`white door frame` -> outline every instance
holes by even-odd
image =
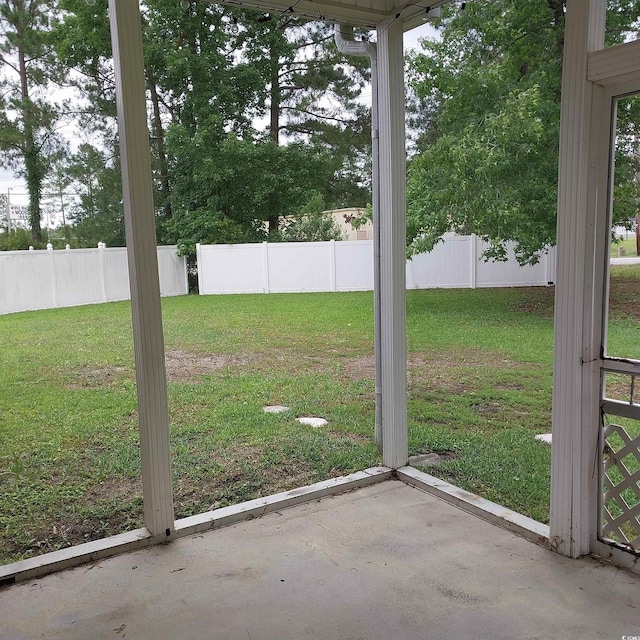
[[[595,428],[598,446],[592,490],[594,494],[590,502],[596,505],[590,528],[590,551],[624,566],[633,567],[637,564],[638,556],[634,553],[602,541],[601,531],[603,454],[602,421],[603,409],[610,415],[619,415],[620,408],[614,407],[617,403],[604,400],[605,372],[640,373],[640,361],[624,360],[606,356],[606,343],[608,314],[611,211],[613,203],[613,194],[616,126],[616,103],[619,98],[629,95],[640,95],[640,56],[636,65],[638,73],[635,79],[625,74],[626,81],[599,85],[593,96],[592,123],[594,156],[593,169],[593,188],[594,192],[593,211],[596,240],[594,248],[593,284],[592,351],[595,355],[589,371],[590,419],[590,432]],[[625,406],[625,410],[634,414],[640,414],[636,406]]]
[[[605,289],[608,203],[609,153],[612,96],[624,92],[621,82],[640,81],[640,41],[604,48],[606,0],[568,0],[562,88],[558,198],[558,262],[555,313],[550,540],[552,548],[570,558],[604,550],[598,540],[599,503],[598,444],[600,417],[601,351]],[[628,565],[636,559],[629,554],[605,545],[607,554],[620,564]]]

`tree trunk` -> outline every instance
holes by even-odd
[[[168,165],[165,146],[164,131],[162,123],[157,86],[154,80],[152,73],[148,71],[148,88],[150,92],[153,111],[152,129],[154,138],[156,142],[156,149],[158,156],[158,165],[160,176],[160,189],[162,196],[162,201],[161,206],[164,216],[168,219],[172,217],[171,198],[171,189]]]
[[[278,146],[279,141],[281,98],[281,91],[279,77],[279,64],[278,55],[275,47],[271,46],[270,51],[271,79],[270,102],[270,139]],[[268,219],[269,227],[269,235],[278,231],[279,225],[279,221],[277,212],[272,212]]]
[[[566,8],[566,2],[563,0],[547,0],[547,5],[553,14],[553,21],[556,34],[556,44],[557,52],[562,60],[564,45],[564,19]]]
[[[40,151],[35,143],[33,119],[34,119],[33,106],[29,97],[25,50],[21,45],[18,49],[20,82],[21,86],[21,108],[24,127],[24,152],[25,174],[29,199],[29,217],[32,239],[35,245],[42,245],[41,214],[40,208],[41,202],[42,184],[44,177],[44,173]]]

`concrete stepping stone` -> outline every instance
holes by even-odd
[[[287,406],[279,405],[268,405],[263,407],[263,411],[266,413],[283,413],[288,411],[291,409]]]
[[[299,423],[310,426],[314,428],[318,428],[327,425],[328,421],[322,418],[318,417],[300,417],[296,419]]]

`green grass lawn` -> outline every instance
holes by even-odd
[[[637,250],[636,241],[635,237],[631,237],[627,239],[621,240],[612,244],[611,251],[611,257],[637,257]]]
[[[372,437],[374,414],[372,293],[182,297],[163,300],[176,514],[181,517],[362,469],[381,462]],[[142,514],[134,370],[129,303],[100,305],[0,316],[0,562],[6,562],[142,526]],[[553,290],[543,289],[446,290],[410,291],[407,296],[410,454],[437,452],[447,457],[432,473],[539,520],[548,519],[550,449],[534,440],[534,434],[550,431]],[[620,310],[613,321],[609,339],[630,356],[640,356],[637,334],[639,318]],[[294,418],[304,414],[326,417],[330,426],[318,430],[298,424]],[[263,404],[288,404],[292,412],[278,415],[262,413]],[[635,271],[622,277],[640,287]]]

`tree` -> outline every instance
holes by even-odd
[[[258,113],[258,107],[264,88],[260,75],[254,67],[239,59],[235,51],[237,38],[235,23],[229,10],[213,3],[192,2],[182,5],[171,0],[146,0],[147,9],[144,15],[144,44],[147,81],[152,108],[152,127],[155,156],[154,168],[160,197],[157,202],[165,224],[173,215],[174,199],[172,195],[173,169],[187,155],[196,138],[203,140],[214,155],[230,131],[240,138],[252,135],[252,120]],[[200,190],[201,186],[192,184],[193,190]],[[196,155],[201,157],[204,150],[200,149]]]
[[[112,155],[111,166],[104,165],[105,156],[97,148],[90,152],[91,145],[84,145],[69,166],[75,179],[81,170],[79,163],[84,157],[88,162],[86,169],[92,180],[79,188],[85,192],[86,185],[90,185],[91,195],[84,193],[75,209],[75,218],[82,227],[80,234],[81,241],[93,243],[95,233],[100,234],[99,240],[109,243],[109,238],[121,245],[124,241],[124,228],[116,228],[123,223],[121,208],[114,198],[113,188],[120,180],[114,181],[112,166],[118,166],[119,152],[116,135],[115,83],[111,47],[110,30],[106,0],[100,0],[90,5],[83,0],[59,0],[63,15],[53,26],[52,35],[57,55],[69,70],[68,84],[74,87],[84,103],[77,105],[76,112],[82,131],[86,132]],[[163,97],[155,79],[155,70],[148,62],[145,69],[147,88],[151,106],[151,123],[155,197],[158,212],[167,217],[171,216],[170,186],[165,145],[165,121],[163,117]],[[107,207],[104,211],[96,208],[98,203]],[[143,28],[147,31],[149,27],[143,18]],[[97,219],[103,214],[106,220]],[[102,162],[103,168],[97,169]]]
[[[78,151],[70,157],[65,173],[72,181],[73,188],[79,197],[70,210],[69,215],[74,224],[73,234],[78,245],[95,247],[100,242],[104,242],[109,246],[124,246],[125,242],[122,197],[121,175],[118,155],[112,152],[109,156],[105,150],[99,150],[88,143],[80,144]]]
[[[640,203],[640,96],[636,95],[622,98],[617,101],[616,118],[616,137],[614,187],[613,212],[614,223],[630,229],[637,214]]]
[[[301,207],[296,215],[286,218],[279,231],[278,239],[284,242],[312,242],[336,240],[340,241],[345,239],[345,235],[340,226],[329,212],[325,211],[325,204],[321,194],[315,192],[305,205]]]
[[[194,255],[196,243],[230,243],[263,241],[268,235],[263,221],[276,214],[280,219],[295,214],[308,203],[310,195],[320,190],[333,173],[333,160],[327,152],[299,143],[279,146],[270,141],[241,140],[231,134],[214,150],[202,141],[207,139],[206,131],[201,130],[194,140],[195,144],[185,156],[176,158],[176,166],[172,168],[174,179],[174,215],[165,232],[165,237],[180,245],[184,253]],[[175,144],[169,137],[170,147]],[[170,130],[170,136],[177,132]]]
[[[329,205],[358,203],[368,197],[359,162],[348,163],[353,148],[367,148],[368,111],[354,102],[365,77],[345,64],[333,46],[331,30],[324,25],[302,22],[290,16],[267,16],[204,2],[179,3],[174,0],[145,0],[143,7],[143,38],[152,145],[158,239],[163,242],[180,242],[191,255],[197,242],[241,242],[262,240],[265,236],[264,220],[275,220],[294,213],[318,190]],[[106,148],[113,146],[113,84],[105,0],[89,8],[83,0],[60,0],[66,14],[55,30],[58,53],[86,88],[87,114],[95,113]],[[255,120],[271,111],[271,131],[265,135],[254,128]],[[76,213],[77,220],[88,226],[93,210]],[[92,172],[95,179],[109,179],[109,172]],[[334,104],[321,102],[326,90],[333,96]],[[82,197],[80,207],[91,206],[92,199]],[[337,113],[345,106],[352,111]]]
[[[331,180],[323,189],[323,195],[331,205],[364,204],[368,198],[366,162],[361,159],[370,155],[370,110],[357,101],[362,89],[368,79],[368,63],[361,59],[347,58],[338,52],[333,39],[333,27],[322,22],[305,20],[285,13],[265,15],[257,19],[248,14],[244,17],[240,41],[242,54],[252,66],[259,70],[268,89],[264,108],[269,117],[268,137],[277,145],[293,140],[307,142],[330,151],[335,161],[335,170]],[[277,232],[279,218],[277,212],[272,212],[268,220],[271,235]]]
[[[53,55],[49,37],[50,22],[56,3],[45,0],[5,0],[0,6],[0,60],[2,67],[0,78],[0,163],[15,169],[25,178],[29,197],[29,215],[33,244],[42,244],[41,215],[42,186],[48,170],[48,155],[59,141],[55,135],[55,126],[60,114],[58,108],[48,100],[48,93],[54,83],[60,80],[60,70]]]
[[[432,249],[446,230],[476,233],[491,244],[484,257],[505,259],[507,242],[514,241],[516,257],[521,264],[535,263],[544,247],[555,243],[561,70],[564,38],[564,3],[559,0],[504,0],[493,3],[467,2],[465,11],[454,5],[446,9],[439,24],[442,39],[424,42],[424,52],[410,59],[410,78],[422,110],[423,126],[417,145],[418,153],[410,164],[408,180],[408,250],[411,254]],[[637,19],[639,2],[617,1],[609,25],[609,41],[619,41]]]

